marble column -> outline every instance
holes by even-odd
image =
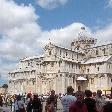
[[[66,90],[69,85],[69,73],[66,77],[66,88],[65,86]]]
[[[53,85],[54,90],[56,91],[56,76],[53,80],[54,84]]]
[[[77,85],[76,82],[77,84],[76,80],[77,82],[76,75],[75,73],[74,82],[74,91],[77,91]]]
[[[65,74],[62,74],[62,93],[65,94]]]
[[[58,91],[58,74],[56,74],[56,94]]]
[[[42,94],[42,80],[41,78],[39,84],[40,90],[40,94]]]

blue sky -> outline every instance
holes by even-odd
[[[43,53],[43,47],[48,43],[49,39],[50,37],[50,39],[54,44],[69,48],[71,43],[77,36],[78,32],[80,32],[80,29],[83,25],[86,29],[86,30],[94,36],[94,38],[97,38],[100,44],[106,43],[108,42],[112,42],[112,0],[0,0],[0,47],[1,45],[0,54],[0,74],[2,75],[0,83],[2,83],[4,78],[6,81],[8,78],[8,72],[13,71],[18,65],[19,60],[24,57],[27,57],[35,55],[39,55]]]
[[[43,8],[41,7],[32,0],[32,3],[31,0],[15,0],[16,2],[20,4],[23,3],[27,5],[30,3],[35,7],[36,12],[39,16],[39,23],[41,27],[45,30],[49,30],[49,29],[65,27],[65,26],[70,24],[74,22],[79,22],[83,23],[92,28],[98,26],[102,27],[110,23],[111,22],[112,14],[112,10],[110,6],[109,5],[109,0],[68,0],[66,4],[62,5],[52,9]]]

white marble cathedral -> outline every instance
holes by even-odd
[[[67,86],[73,86],[74,90],[76,91],[78,86],[80,86],[82,90],[89,89],[93,91],[96,91],[97,89],[106,90],[111,88],[112,86],[112,43],[106,45],[96,46],[95,47],[96,41],[96,40],[87,33],[84,27],[83,26],[80,33],[78,33],[78,37],[71,43],[71,49],[68,49],[57,46],[49,42],[49,44],[45,46],[44,51],[45,51],[43,55],[41,56],[35,56],[27,58],[24,58],[20,60],[19,65],[17,69],[9,73],[9,93],[11,94],[18,93],[16,94],[23,93],[28,93],[28,92],[41,94],[45,94],[52,90],[52,89],[56,91],[57,95],[59,93],[65,93],[66,91]]]

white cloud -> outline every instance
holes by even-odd
[[[20,27],[24,24],[26,24],[30,22],[31,24],[31,22],[35,22],[36,21],[38,17],[35,13],[34,11],[35,11],[33,7],[31,5],[27,6],[22,5],[20,6],[19,6],[16,4],[11,0],[0,0],[0,33],[1,31],[4,32],[12,28],[19,27]]]
[[[98,43],[103,44],[112,42],[112,24],[110,24],[105,27],[101,29],[99,29],[95,32],[95,36],[98,40]]]
[[[109,5],[111,8],[112,6],[112,0],[109,0],[108,6]]]
[[[31,5],[27,6],[21,5],[20,6],[15,3],[14,1],[10,0],[0,0],[0,33],[1,34],[3,39],[0,41],[0,45],[4,47],[3,48],[2,50],[1,48],[2,54],[11,54],[15,56],[19,55],[32,54],[32,50],[33,51],[30,47],[32,46],[35,47],[32,43],[38,38],[40,33],[41,33],[41,29],[39,25],[35,22],[37,22],[38,15],[35,14],[35,10],[34,9]],[[26,49],[24,53],[24,48]],[[14,48],[16,49],[13,49]]]
[[[51,41],[58,45],[60,45],[66,47],[70,47],[71,42],[77,37],[77,33],[80,31],[82,26],[83,26],[87,27],[83,24],[81,23],[74,23],[72,24],[60,29],[54,29],[48,32],[44,32],[42,33],[42,37],[41,38],[42,42],[47,43],[46,39],[47,40],[49,40],[49,37]],[[47,38],[44,38],[45,37]]]
[[[36,0],[38,5],[42,7],[42,8],[51,9],[58,7],[59,5],[63,5],[69,0]]]
[[[22,5],[18,5],[12,0],[0,0],[0,47],[1,45],[0,52],[0,58],[4,57],[7,60],[13,61],[18,59],[16,58],[20,58],[27,55],[33,55],[38,44],[34,44],[32,43],[36,41],[36,39],[40,37],[41,29],[39,25],[37,24],[39,15],[36,15],[35,10],[31,5],[27,6]],[[11,68],[9,67],[11,63],[7,65],[7,64],[3,62],[6,60],[3,60],[2,63],[1,72],[4,73],[8,70],[2,69],[3,68]]]

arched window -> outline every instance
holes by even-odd
[[[33,86],[35,83],[34,79],[32,82]]]
[[[96,55],[98,55],[98,50],[96,50]]]
[[[79,47],[77,47],[77,50],[79,50]]]
[[[89,73],[89,69],[87,69],[88,74]]]
[[[78,54],[76,55],[77,57],[78,60]]]
[[[30,62],[28,60],[28,66],[30,66]]]
[[[72,69],[74,67],[73,63],[72,65]]]
[[[73,84],[75,81],[75,76],[73,76]]]
[[[99,71],[99,67],[97,67],[98,72]]]
[[[106,51],[105,47],[103,50],[104,55],[106,52],[104,51]]]
[[[54,65],[53,61],[51,64],[51,67],[55,66]]]
[[[91,78],[91,84],[94,84],[94,78]]]
[[[61,54],[61,49],[60,51],[60,56]]]
[[[72,53],[72,61],[74,57]]]
[[[66,57],[68,55],[66,51]]]
[[[49,55],[51,55],[51,51],[49,51]]]
[[[60,64],[61,64],[59,61],[59,66],[60,68]]]

